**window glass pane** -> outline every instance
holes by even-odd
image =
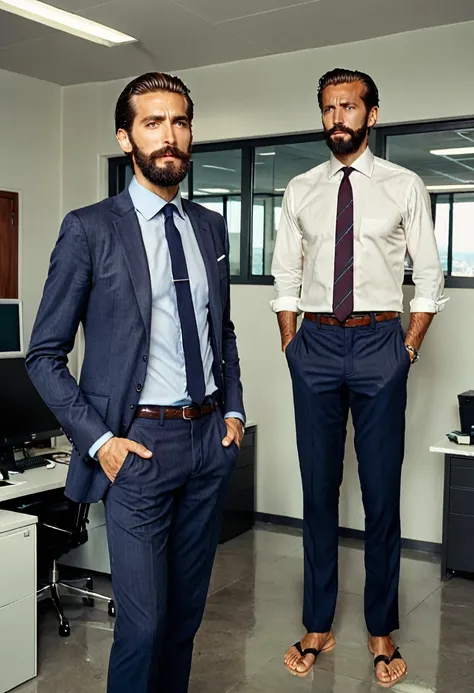
[[[280,219],[283,193],[290,180],[296,176],[311,169],[327,160],[329,156],[329,151],[324,141],[318,141],[256,148],[255,157],[254,190],[252,243],[252,275],[271,275],[271,265],[277,229]]]
[[[460,186],[469,185],[474,189],[474,154],[462,152],[474,146],[474,130],[455,130],[442,132],[420,133],[401,135],[395,135],[387,137],[387,159],[397,164],[416,172],[424,181],[430,192],[447,192],[459,190]],[[444,189],[440,190],[441,185]]]
[[[222,214],[226,220],[229,232],[231,275],[240,275],[240,245],[241,223],[241,167],[242,153],[240,149],[230,150],[193,154],[193,197],[194,201]]]
[[[460,191],[474,190],[474,133],[474,129],[458,129],[442,132],[420,133],[388,136],[387,141],[387,158],[391,161],[415,172],[422,178],[430,193],[436,194],[435,232],[443,268],[447,273],[448,267],[450,208],[450,199],[448,194],[454,194],[453,223],[453,245],[452,274],[458,276],[473,276],[474,257],[470,257],[474,250],[473,234],[474,216],[474,196],[466,197]],[[408,259],[407,268],[412,264]]]
[[[474,194],[459,194],[454,196],[453,221],[453,248],[452,271],[452,276],[474,276]]]

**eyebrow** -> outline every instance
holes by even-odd
[[[154,114],[144,117],[141,122],[145,124],[151,122],[157,121],[162,122],[167,118],[162,114]],[[180,114],[172,118],[173,122],[184,120],[189,123],[189,117],[185,114]]]

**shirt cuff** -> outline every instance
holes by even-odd
[[[272,310],[276,313],[284,311],[290,311],[295,313],[300,314],[301,312],[298,307],[299,299],[294,297],[281,297],[270,302]]]
[[[441,296],[437,301],[435,301],[421,297],[413,299],[410,303],[410,310],[413,314],[413,312],[420,312],[436,314],[444,310],[446,304],[450,297]]]
[[[114,434],[109,431],[102,436],[93,444],[89,450],[89,456],[92,458],[97,460],[96,454],[103,445],[109,440],[114,437]]]
[[[240,420],[243,424],[245,427],[245,419],[241,413],[233,411],[230,411],[225,414],[224,418],[236,418]]]

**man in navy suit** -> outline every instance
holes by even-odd
[[[179,187],[189,169],[192,134],[193,103],[186,86],[177,78],[161,73],[148,73],[130,82],[116,102],[116,132],[122,150],[132,159],[135,175],[128,189],[117,196],[68,214],[61,227],[27,357],[28,373],[42,396],[57,417],[74,446],[65,494],[79,503],[104,500],[117,617],[109,667],[107,693],[186,693],[188,687],[194,638],[201,622],[216,548],[227,483],[236,459],[245,421],[236,338],[230,316],[229,240],[223,217],[181,197]],[[66,364],[81,322],[85,333],[85,354],[79,384],[71,375]]]

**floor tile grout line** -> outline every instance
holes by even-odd
[[[424,599],[411,609],[404,615],[400,618],[400,622],[401,622],[422,605],[437,592],[443,588],[446,583],[443,583],[440,585],[424,598]]]

